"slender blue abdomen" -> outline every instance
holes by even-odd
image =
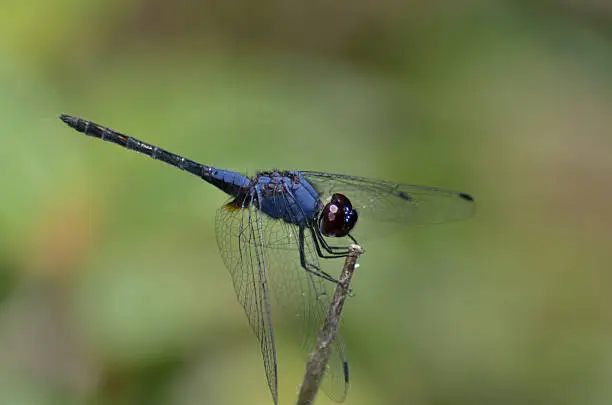
[[[59,118],[77,131],[89,136],[101,139],[108,142],[114,143],[125,148],[145,155],[195,175],[212,184],[227,193],[235,197],[241,194],[241,189],[247,187],[250,181],[247,177],[233,171],[217,169],[217,168],[199,163],[156,146],[139,140],[93,122],[69,115],[63,113]]]

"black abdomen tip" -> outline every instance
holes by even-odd
[[[59,117],[63,122],[72,127],[75,127],[77,124],[79,120],[79,119],[73,116],[65,114],[61,114]]]
[[[460,193],[459,196],[464,199],[468,201],[474,201],[474,199],[471,195],[464,193]]]
[[[83,120],[83,119],[66,114],[61,114],[59,117],[62,121],[72,128],[79,132],[87,134],[87,129],[89,125],[89,121]]]

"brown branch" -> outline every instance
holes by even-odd
[[[318,337],[317,346],[314,351],[310,354],[306,367],[306,371],[297,402],[298,405],[311,405],[313,402],[324,375],[325,370],[331,354],[332,343],[336,336],[338,329],[344,302],[347,296],[350,295],[350,283],[358,258],[363,252],[362,248],[358,245],[351,245],[334,294],[327,317]]]

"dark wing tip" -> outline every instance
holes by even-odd
[[[344,361],[343,364],[343,370],[345,379],[345,383],[349,384],[349,366],[347,361]]]
[[[474,201],[474,198],[470,195],[466,193],[459,193],[459,196],[465,200],[472,202]]]
[[[396,195],[400,198],[408,201],[412,201],[413,199],[410,195],[403,191],[401,191]]]

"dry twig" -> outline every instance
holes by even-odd
[[[350,283],[358,258],[363,252],[362,248],[358,245],[351,245],[334,294],[327,317],[318,337],[317,346],[314,351],[310,354],[307,364],[303,383],[302,383],[297,403],[299,405],[311,405],[313,402],[323,377],[331,352],[332,343],[336,336],[338,329],[344,302],[347,296],[350,295]]]

